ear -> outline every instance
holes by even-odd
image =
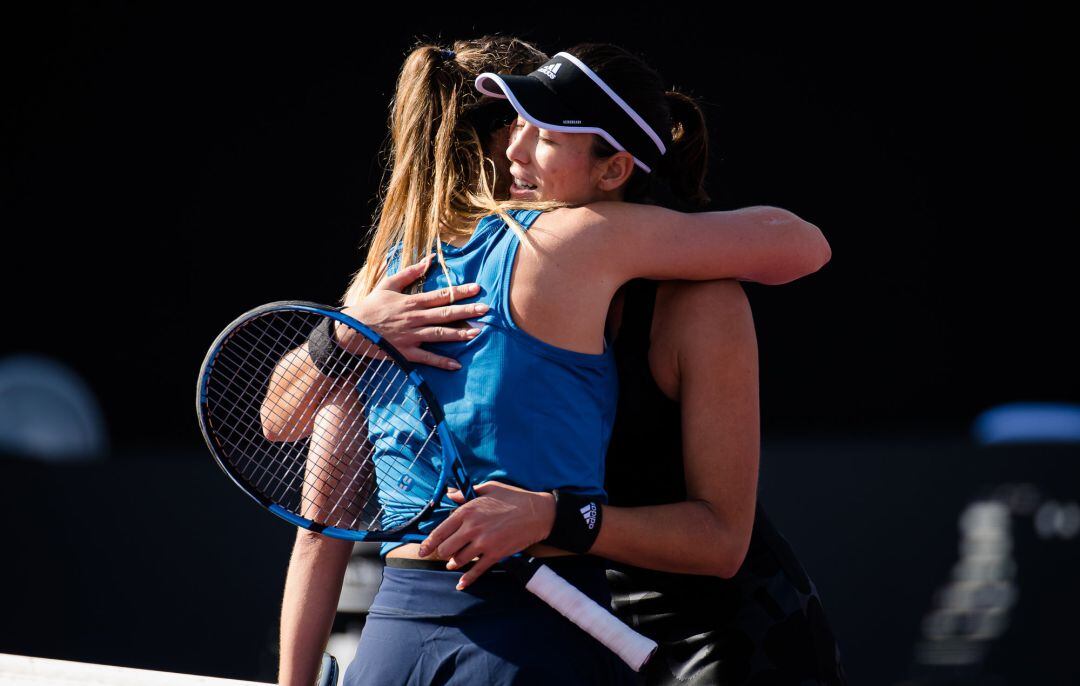
[[[614,191],[627,182],[634,170],[633,158],[628,152],[620,151],[610,157],[600,160],[597,169],[597,185],[601,191]]]

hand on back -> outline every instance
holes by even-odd
[[[429,256],[383,279],[360,302],[348,303],[343,312],[370,327],[385,338],[411,362],[452,370],[460,369],[460,364],[449,358],[438,355],[421,347],[421,343],[469,340],[477,335],[481,330],[464,325],[463,320],[480,316],[487,312],[488,307],[485,303],[451,304],[475,296],[479,291],[479,285],[472,283],[416,294],[404,294],[404,290],[428,271],[434,256]],[[339,344],[347,348],[349,344],[347,327],[339,327]]]

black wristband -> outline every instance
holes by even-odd
[[[313,329],[308,338],[308,353],[316,367],[323,374],[330,377],[337,377],[352,368],[348,363],[357,357],[339,346],[335,340],[333,327],[335,320],[325,316],[322,321]]]
[[[556,503],[555,521],[550,534],[544,542],[558,548],[576,553],[586,553],[593,545],[598,535],[601,526],[602,510],[601,504],[593,497],[580,495],[555,489],[553,493]]]

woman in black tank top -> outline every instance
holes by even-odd
[[[737,573],[731,579],[654,571],[612,562],[608,574],[616,613],[625,621],[661,644],[661,650],[647,667],[646,684],[846,684],[839,653],[815,587],[784,538],[775,530],[758,502],[748,551]],[[620,383],[618,412],[607,456],[606,489],[612,506],[639,507],[686,501],[680,404],[666,397],[654,380],[649,361],[650,335],[658,283],[637,279],[626,286],[621,326],[615,344]]]

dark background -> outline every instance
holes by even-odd
[[[379,181],[389,99],[401,61],[417,36],[448,39],[498,32],[529,38],[551,53],[585,40],[616,42],[644,55],[674,85],[697,96],[706,107],[713,139],[710,189],[716,210],[763,203],[788,208],[820,226],[833,246],[833,260],[821,273],[786,287],[748,286],[758,328],[766,457],[763,484],[784,482],[784,473],[767,471],[770,442],[782,441],[790,464],[823,451],[797,448],[859,437],[875,480],[899,472],[925,439],[959,461],[976,458],[948,446],[964,445],[972,419],[987,407],[1014,400],[1077,401],[1079,393],[1072,236],[1078,225],[1075,202],[1078,114],[1074,98],[1078,44],[1066,19],[1012,2],[830,6],[804,4],[653,5],[363,4],[198,9],[106,2],[22,4],[0,8],[0,226],[4,229],[2,286],[9,309],[0,356],[31,351],[57,357],[85,378],[103,405],[115,461],[163,460],[182,470],[206,458],[192,410],[196,373],[209,342],[233,317],[252,306],[279,298],[335,302],[362,259],[361,248]],[[778,523],[799,532],[792,541],[812,559],[811,571],[828,595],[875,593],[880,577],[851,588],[850,567],[818,552],[845,538],[837,530],[879,506],[856,501],[822,530],[809,525],[832,483],[823,467],[798,474],[822,496],[800,510],[773,494]],[[269,678],[265,665],[225,668],[221,660],[159,660],[133,649],[127,659],[137,665]],[[866,684],[876,673],[856,601],[836,621],[841,639],[864,643],[854,659]],[[91,659],[103,654],[23,633],[0,650]],[[955,532],[955,513],[977,488],[936,491],[950,500],[945,530]],[[907,452],[874,449],[899,443],[914,446]],[[948,570],[949,541],[935,570]]]

